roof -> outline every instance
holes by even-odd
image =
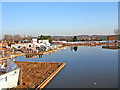
[[[0,48],[0,50],[8,50],[5,48]]]

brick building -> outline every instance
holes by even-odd
[[[109,35],[111,36],[106,36],[102,38],[102,41],[115,41],[120,40],[120,35]]]
[[[108,36],[110,42],[111,41],[115,41],[116,40],[116,36],[115,35],[113,36]]]

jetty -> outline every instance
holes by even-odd
[[[47,54],[58,51],[64,49],[68,48],[66,47],[68,46],[63,46],[56,49],[53,49],[51,50],[38,53],[25,53],[25,55],[42,55]]]
[[[16,57],[27,55],[43,55],[47,54],[58,51],[64,49],[68,48],[66,47],[68,46],[63,46],[56,49],[53,49],[51,50],[38,53],[23,53],[10,55],[7,57],[8,56],[1,58],[0,59],[0,60],[4,60],[10,58],[8,59],[12,59]]]
[[[0,59],[1,60],[9,59],[13,59],[13,58],[25,55],[25,53],[20,53],[22,54],[18,54],[12,55],[8,57],[4,57]]]

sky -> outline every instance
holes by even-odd
[[[3,2],[2,5],[2,31],[3,35],[8,34],[10,34],[15,35],[13,34],[28,35],[37,36],[42,34],[45,35],[59,35],[57,36],[64,35],[80,35],[84,34],[93,35],[98,34],[96,35],[105,34],[114,34],[114,29],[118,28],[118,3],[116,2]]]

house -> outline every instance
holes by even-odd
[[[108,36],[104,36],[102,39],[102,41],[109,41],[109,40]]]
[[[8,44],[6,40],[2,40],[1,43],[1,45],[4,49],[7,45],[8,47]]]
[[[102,38],[102,41],[115,41],[120,40],[120,35],[108,35],[110,36],[106,36]]]
[[[38,40],[38,43],[49,43],[49,40]]]
[[[116,36],[114,35],[112,36],[108,36],[109,41],[115,41],[116,40]]]
[[[20,43],[16,44],[11,44],[11,48],[18,48],[16,49],[20,48],[27,47],[25,48],[33,47],[33,43]]]
[[[12,88],[17,86],[18,84],[19,75],[20,69],[13,61],[9,60],[6,61],[8,62],[2,61],[0,63],[0,90],[7,88]]]
[[[21,42],[25,43],[29,43],[29,40],[25,39]]]
[[[32,43],[35,44],[37,43],[37,38],[35,37],[32,39]]]
[[[20,42],[22,41],[18,41],[18,44],[22,43]]]
[[[52,43],[61,44],[59,43],[63,44],[61,43],[66,43],[66,41],[52,41]]]
[[[46,45],[44,46],[50,46],[49,40],[38,40],[38,43],[42,43]]]

